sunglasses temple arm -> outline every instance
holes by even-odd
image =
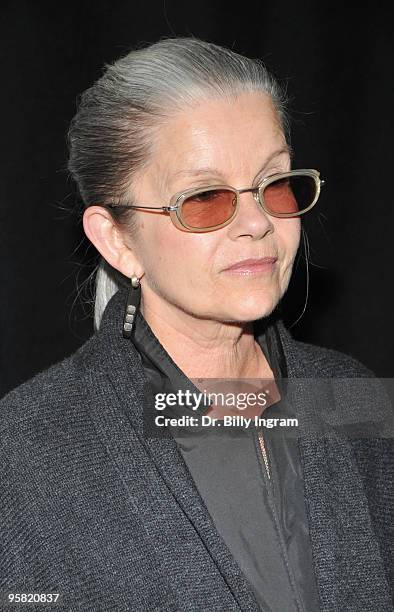
[[[142,209],[157,210],[170,211],[175,209],[171,207],[162,207],[164,206],[156,207],[149,206],[129,205],[117,205],[105,204],[104,207],[113,209],[117,208],[136,209]]]

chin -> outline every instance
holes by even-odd
[[[244,323],[251,322],[269,316],[277,306],[279,299],[267,299],[267,296],[263,296],[265,297],[259,301],[255,300],[252,304],[249,300],[243,306],[239,302],[231,313],[227,313],[229,314],[222,321]]]

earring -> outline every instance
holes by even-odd
[[[131,334],[133,329],[133,326],[139,305],[140,304],[141,292],[140,280],[135,274],[131,278],[131,285],[129,289],[125,310],[125,313],[123,323],[123,338],[131,338]]]

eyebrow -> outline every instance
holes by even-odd
[[[220,171],[216,168],[212,167],[204,167],[197,169],[191,169],[181,170],[176,172],[171,175],[171,178],[186,176],[196,177],[200,176],[209,175],[215,174],[219,176],[222,176]],[[286,153],[290,156],[290,160],[292,161],[294,156],[294,152],[291,145],[287,145],[287,146],[273,152],[266,161],[262,168],[258,172],[256,176],[258,176],[262,173],[272,160]]]

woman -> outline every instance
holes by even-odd
[[[83,230],[102,256],[96,284],[95,333],[76,353],[8,394],[1,402],[3,481],[1,585],[4,593],[59,595],[57,603],[68,610],[142,610],[391,611],[389,551],[390,439],[340,436],[337,416],[350,415],[357,401],[347,385],[326,391],[330,379],[366,380],[374,375],[355,359],[338,352],[294,341],[278,316],[278,306],[288,286],[300,239],[301,217],[317,203],[322,182],[317,169],[291,169],[291,151],[284,93],[262,64],[212,44],[188,38],[164,40],[118,59],[83,96],[69,131],[70,153],[69,167],[86,205]],[[286,435],[258,425],[218,427],[234,416],[263,416],[293,417],[306,427],[302,435]],[[206,385],[232,381],[231,391],[256,390],[254,403],[230,407],[209,400]],[[357,405],[357,419],[384,404],[384,394],[379,385]],[[204,416],[218,419],[203,427]]]

